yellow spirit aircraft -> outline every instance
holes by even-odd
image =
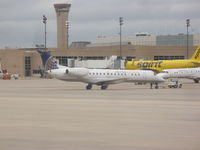
[[[190,59],[180,60],[168,60],[148,61],[127,61],[125,65],[125,68],[128,70],[144,69],[145,70],[152,70],[156,72],[159,72],[165,69],[169,69],[184,68],[191,68],[200,67],[200,46],[198,46],[198,47],[191,58]]]

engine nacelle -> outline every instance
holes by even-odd
[[[67,75],[78,76],[83,76],[87,75],[89,71],[88,70],[87,68],[67,68],[65,72]]]

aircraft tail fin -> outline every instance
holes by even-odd
[[[47,52],[39,50],[38,51],[39,55],[40,54],[42,61],[45,71],[56,69],[58,69],[59,68],[56,62],[52,56],[51,55],[49,51]]]
[[[200,46],[198,46],[196,50],[191,58],[191,59],[195,60],[199,60],[200,62]]]

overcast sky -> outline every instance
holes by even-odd
[[[190,33],[200,33],[200,0],[64,0],[0,0],[0,48],[10,47],[11,48],[16,48],[33,47],[37,44],[44,44],[44,25],[42,22],[42,15],[45,14],[48,19],[47,22],[47,43],[48,47],[56,47],[56,16],[53,4],[58,3],[67,2],[72,4],[69,17],[70,21],[70,42],[75,41],[94,41],[99,36],[103,36],[114,37],[119,36],[119,18],[120,16],[124,18],[123,32],[123,36],[133,36],[138,32],[147,32],[153,35],[168,34],[186,33],[186,19],[190,18],[191,22]]]

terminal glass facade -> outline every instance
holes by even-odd
[[[68,66],[68,57],[64,56],[57,56],[56,58],[59,62],[59,64],[64,66]]]
[[[25,59],[25,76],[31,76],[31,57],[30,56],[26,56]]]
[[[154,60],[176,60],[185,59],[184,56],[154,56]]]
[[[161,46],[187,46],[187,35],[185,34],[180,34],[176,35],[164,35],[156,36],[156,45]],[[189,35],[188,38],[188,45],[191,46],[193,45],[193,35]]]

